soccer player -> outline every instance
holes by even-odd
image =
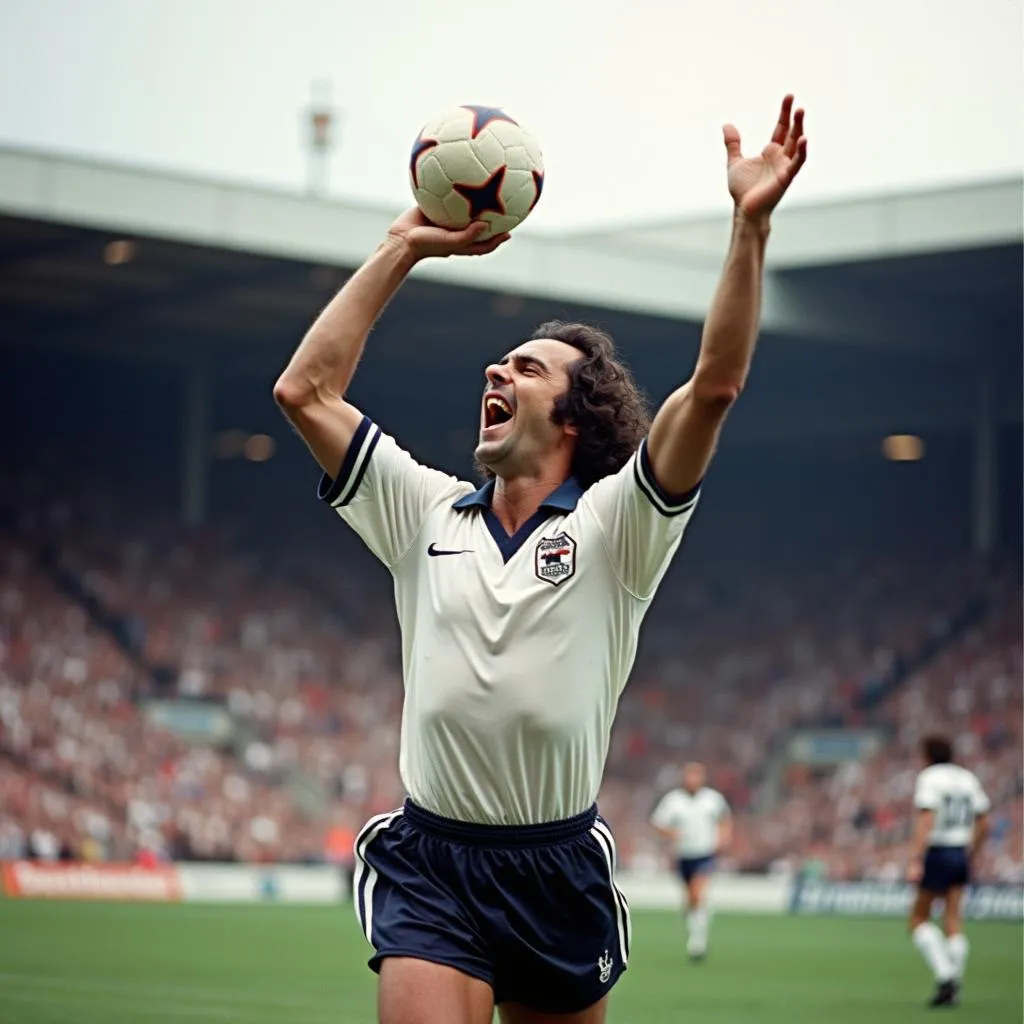
[[[679,873],[683,881],[686,893],[688,939],[687,952],[692,962],[701,962],[707,953],[710,922],[707,891],[716,856],[731,840],[731,815],[727,802],[721,793],[706,785],[706,769],[702,763],[692,762],[683,767],[682,787],[671,790],[660,800],[651,817],[651,822],[657,831],[673,844]]]
[[[918,775],[914,799],[913,854],[907,877],[918,887],[908,923],[914,944],[935,975],[936,989],[930,1005],[935,1007],[955,1004],[963,980],[969,949],[968,941],[962,930],[961,903],[964,887],[970,883],[971,864],[984,842],[988,830],[987,819],[990,803],[977,777],[970,771],[953,763],[952,741],[942,736],[933,735],[923,738],[921,751],[927,767]],[[944,900],[943,922],[945,935],[931,919],[933,903],[938,899]]]
[[[635,657],[640,623],[687,525],[726,414],[746,383],[757,333],[770,215],[806,160],[803,114],[787,96],[770,142],[758,156],[743,157],[736,128],[724,127],[728,186],[735,204],[732,240],[721,282],[710,308],[694,373],[649,420],[640,395],[605,333],[584,325],[547,324],[485,368],[476,459],[488,479],[480,488],[419,464],[345,396],[372,326],[414,265],[427,258],[491,253],[508,237],[479,241],[480,224],[455,232],[430,225],[416,209],[398,217],[380,246],[315,321],[274,388],[275,398],[324,470],[319,493],[391,571],[402,638],[405,693],[399,767],[408,798],[403,808],[371,819],[357,838],[354,901],[378,974],[380,1024],[484,1024],[497,1006],[505,1024],[602,1024],[609,990],[626,967],[631,937],[627,904],[614,884],[616,851],[610,830],[595,807],[617,702]],[[449,399],[422,382],[422,407]],[[402,373],[401,352],[396,352],[392,372]]]

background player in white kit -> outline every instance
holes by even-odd
[[[683,767],[682,786],[666,793],[658,803],[651,817],[651,824],[671,842],[679,873],[685,886],[688,936],[687,951],[692,961],[699,962],[706,956],[710,927],[709,884],[717,856],[731,841],[731,816],[727,801],[721,793],[706,785],[706,770],[703,764],[692,762]]]
[[[277,400],[324,470],[320,493],[394,575],[405,685],[399,769],[409,797],[402,809],[371,819],[357,840],[354,903],[380,975],[378,1012],[381,1024],[486,1024],[497,1005],[506,1024],[602,1024],[609,990],[627,965],[630,937],[628,908],[614,883],[615,842],[595,810],[615,709],[635,657],[640,623],[683,533],[727,412],[746,381],[757,333],[769,216],[806,159],[803,116],[786,97],[769,145],[755,158],[743,158],[737,129],[725,127],[729,190],[736,205],[732,243],[691,379],[667,398],[652,423],[607,334],[583,325],[548,324],[485,370],[476,458],[490,480],[479,489],[417,463],[344,397],[373,324],[415,263],[427,257],[491,253],[507,236],[480,242],[481,224],[456,233],[433,226],[416,209],[398,218],[381,246],[320,315],[274,388]],[[424,382],[421,407],[430,415],[430,385]]]
[[[918,775],[914,798],[913,851],[908,876],[919,888],[908,920],[913,942],[934,973],[936,990],[930,1005],[945,1006],[955,1003],[963,980],[969,949],[962,927],[961,904],[964,889],[970,882],[971,865],[987,834],[990,803],[977,777],[970,771],[953,763],[952,742],[943,736],[927,736],[920,746],[927,767]],[[938,899],[944,900],[943,922],[945,935],[931,920],[932,905]]]

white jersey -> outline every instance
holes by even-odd
[[[679,788],[670,791],[660,800],[651,817],[651,824],[674,834],[674,849],[676,857],[690,859],[710,856],[716,853],[718,845],[718,824],[730,814],[729,806],[721,793],[709,787],[703,787],[695,793]]]
[[[929,845],[943,847],[966,847],[972,842],[975,817],[990,810],[990,802],[978,779],[972,772],[958,765],[946,763],[932,765],[920,772],[917,779],[914,800],[914,808],[934,811],[934,824],[929,837]]]
[[[697,502],[698,491],[673,499],[655,484],[644,444],[622,470],[583,490],[573,478],[554,491],[513,537],[508,537],[490,508],[492,483],[480,489],[419,464],[367,418],[362,419],[336,480],[322,479],[320,493],[392,572],[402,641],[405,694],[400,747],[400,775],[411,798],[427,810],[453,819],[486,824],[533,824],[573,817],[594,804],[602,777],[616,705],[635,658],[640,624]]]

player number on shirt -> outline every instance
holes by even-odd
[[[970,797],[963,795],[945,795],[943,799],[939,815],[939,826],[944,829],[968,827],[973,823],[973,809]]]

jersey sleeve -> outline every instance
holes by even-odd
[[[669,830],[675,827],[677,816],[675,806],[674,794],[670,792],[659,801],[651,815],[650,820],[651,824],[658,828]]]
[[[317,492],[363,540],[374,554],[391,569],[410,548],[432,507],[447,500],[453,501],[459,496],[461,484],[454,478],[419,464],[390,437],[365,415],[353,438],[336,478],[323,474]]]
[[[975,815],[987,814],[991,809],[991,803],[981,784],[976,776],[973,780],[972,804]]]
[[[941,802],[941,796],[936,785],[932,781],[927,772],[923,772],[918,775],[915,787],[914,800],[914,808],[920,810],[937,810]]]
[[[672,495],[664,491],[655,480],[645,438],[639,449],[620,471],[594,484],[582,499],[590,505],[598,521],[608,552],[621,582],[634,596],[645,600],[653,595],[679,545],[699,498],[700,485],[681,495]]]
[[[728,819],[731,814],[731,809],[725,797],[720,793],[718,793],[717,806],[717,820],[722,821]]]

